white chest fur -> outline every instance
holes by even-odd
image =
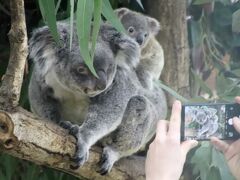
[[[84,120],[88,110],[89,104],[89,97],[84,94],[82,94],[78,92],[73,92],[62,85],[58,80],[54,71],[49,71],[46,76],[46,84],[51,87],[52,87],[54,92],[54,96],[60,103],[60,112],[64,120],[73,122],[74,123],[81,124]]]

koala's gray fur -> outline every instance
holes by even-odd
[[[140,49],[137,43],[131,38],[123,34],[119,33],[113,28],[107,25],[102,25],[99,34],[94,59],[94,66],[99,77],[98,79],[91,75],[87,68],[83,65],[83,60],[79,51],[76,34],[74,34],[73,48],[71,52],[68,47],[69,39],[69,25],[65,23],[58,23],[58,28],[62,44],[62,46],[57,46],[51,36],[48,27],[41,28],[34,32],[30,42],[30,57],[34,59],[35,65],[29,87],[29,97],[32,111],[41,116],[57,122],[62,121],[61,125],[65,128],[69,129],[70,133],[76,137],[77,141],[77,149],[74,160],[78,166],[82,165],[87,161],[90,147],[105,136],[103,143],[105,146],[102,153],[100,173],[104,174],[110,171],[114,163],[122,157],[131,155],[136,152],[146,144],[154,134],[157,120],[165,118],[167,110],[165,95],[161,89],[154,85],[151,91],[143,88],[135,71],[139,61],[140,53]],[[77,67],[81,66],[80,72],[76,73]]]
[[[156,39],[155,37],[160,29],[160,23],[156,19],[142,14],[125,8],[120,8],[115,11],[117,14],[123,25],[128,32],[129,36],[133,38],[140,45],[141,49],[141,53],[140,62],[137,67],[136,71],[141,82],[144,87],[148,89],[153,89],[153,80],[158,80],[161,74],[164,64],[164,55],[162,47]]]

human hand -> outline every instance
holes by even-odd
[[[154,140],[150,145],[148,152],[145,166],[146,174],[146,180],[177,180],[180,178],[183,168],[185,162],[186,156],[189,150],[197,146],[198,142],[194,140],[189,140],[181,143],[180,140],[181,115],[181,105],[180,101],[175,101],[172,108],[172,113],[169,122],[165,120],[160,120],[157,126],[156,136]]]
[[[212,144],[214,145],[216,149],[220,150],[224,155],[230,169],[231,173],[235,176],[237,180],[240,180],[240,139],[233,142],[229,144],[227,142],[217,139],[219,138],[213,137],[211,139]],[[233,125],[238,132],[240,133],[240,119],[236,117],[234,117],[233,120]],[[240,104],[240,97],[236,97],[236,102]]]

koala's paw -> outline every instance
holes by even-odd
[[[112,170],[113,165],[119,158],[119,153],[114,150],[110,147],[105,147],[103,150],[103,152],[99,163],[100,167],[100,168],[97,172],[101,174],[101,175],[105,175],[110,172],[111,168]]]
[[[79,132],[79,126],[71,123],[70,121],[60,121],[59,124],[62,128],[69,130],[69,134],[72,135],[77,139],[77,136]]]
[[[73,156],[72,160],[75,164],[76,165],[70,167],[73,169],[76,169],[83,165],[88,159],[89,155],[89,148],[82,138],[80,134],[76,135],[77,134],[73,135],[76,137],[77,141],[76,147],[76,151],[74,157]],[[76,127],[74,130],[74,131],[78,131]]]
[[[129,37],[124,35],[125,36],[123,36],[120,38],[116,39],[116,42],[121,49],[134,50],[138,51],[137,50],[139,47],[139,45],[133,40]]]
[[[59,123],[59,127],[60,126],[65,129],[69,130],[73,125],[70,121],[60,121]]]

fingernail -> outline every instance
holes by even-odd
[[[181,108],[181,102],[179,100],[175,100],[174,105],[176,107]]]
[[[234,117],[233,120],[233,124],[238,127],[240,128],[240,119],[238,117]]]
[[[236,96],[238,97],[235,97],[235,101],[238,103],[240,103],[240,96]]]
[[[194,140],[192,142],[193,145],[191,146],[195,147],[198,146],[198,141]]]
[[[240,122],[240,119],[237,117],[233,117],[233,122],[237,123]]]

